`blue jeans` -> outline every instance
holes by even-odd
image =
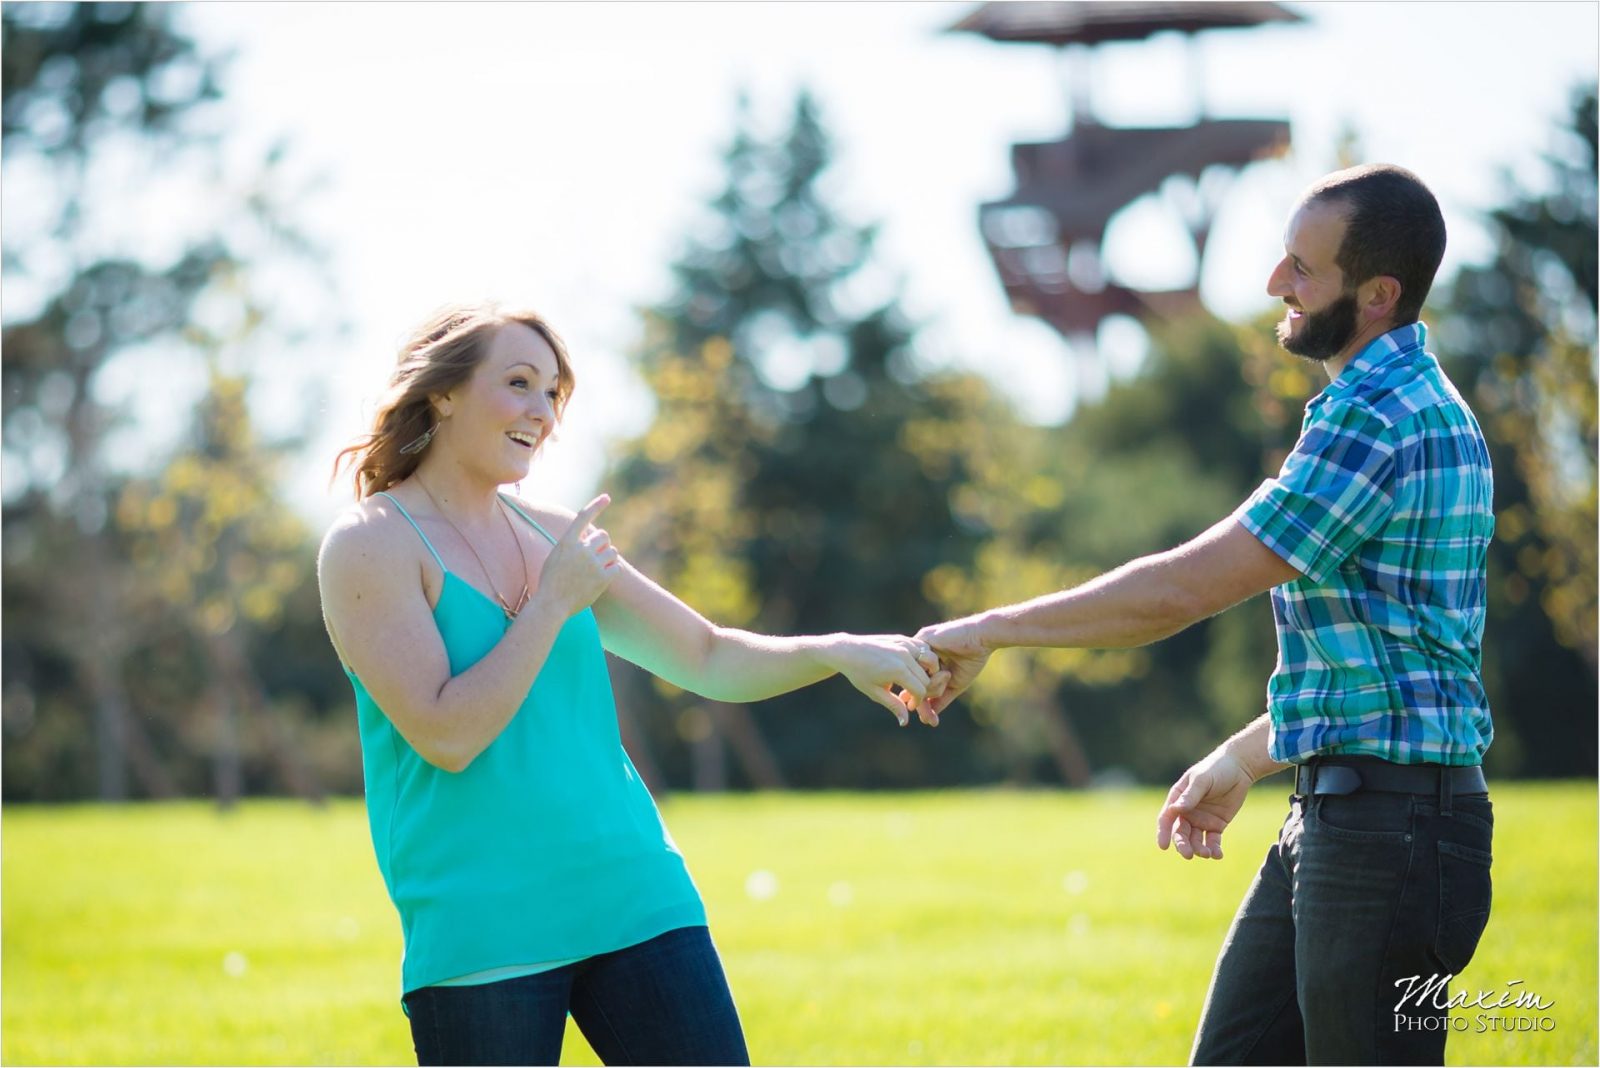
[[[1421,983],[1460,972],[1471,959],[1488,918],[1491,900],[1490,859],[1493,819],[1491,803],[1485,795],[1445,797],[1396,793],[1361,792],[1291,799],[1291,811],[1237,913],[1220,953],[1191,1056],[1192,1064],[1443,1064],[1447,1012],[1402,1000],[1409,976]]]
[[[558,1065],[569,1011],[597,1055],[606,1065],[749,1065],[749,1054],[718,954],[704,926],[673,930],[646,942],[545,972],[476,986],[421,988],[405,996],[419,1065]]]

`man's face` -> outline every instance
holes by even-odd
[[[1303,203],[1291,217],[1285,233],[1285,255],[1269,277],[1267,293],[1283,300],[1289,310],[1276,329],[1279,343],[1287,352],[1320,362],[1336,356],[1348,346],[1358,330],[1357,301],[1353,288],[1348,289],[1336,261],[1346,226],[1344,206],[1320,201]]]

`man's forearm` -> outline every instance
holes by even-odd
[[[1077,587],[983,613],[976,620],[983,645],[991,649],[1021,646],[1049,647],[1125,648],[1143,645],[1170,636],[1209,614],[1189,593],[1170,552],[1140,558]]]
[[[1013,646],[1128,648],[1162,639],[1269,588],[1299,577],[1297,572],[1230,515],[1184,545],[1135,560],[1078,587],[983,613],[968,620],[976,637],[990,650]]]

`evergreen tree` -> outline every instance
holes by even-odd
[[[975,376],[930,378],[917,363],[913,331],[872,261],[875,231],[844,219],[825,194],[833,154],[813,99],[801,94],[786,132],[770,142],[756,134],[747,105],[726,158],[727,184],[675,266],[676,292],[649,314],[637,364],[660,402],[654,426],[618,454],[607,482],[619,498],[607,520],[633,559],[717,622],[775,633],[910,632],[941,614],[924,587],[925,575],[940,565],[968,566],[987,531],[954,515],[951,496],[971,475],[960,446],[925,453],[910,436],[918,421],[942,420],[961,434],[983,434],[982,419],[1002,410]],[[838,679],[771,702],[754,717],[669,693],[669,714],[646,714],[671,776],[684,776],[685,753],[658,725],[676,723],[678,736],[716,750],[724,736],[740,748],[747,782],[820,786],[925,784],[951,778],[949,752],[966,748],[972,727],[956,716],[934,736],[892,731],[882,712]],[[718,785],[715,755],[701,759],[701,785]],[[630,685],[636,703],[648,692]]]
[[[1547,157],[1551,180],[1549,192],[1516,195],[1487,219],[1498,243],[1490,263],[1462,269],[1446,301],[1439,349],[1484,426],[1495,466],[1497,530],[1490,557],[1490,601],[1484,666],[1498,729],[1491,765],[1506,772],[1542,775],[1593,775],[1596,766],[1597,566],[1596,426],[1597,174],[1596,96],[1592,87],[1577,93],[1558,150]]]

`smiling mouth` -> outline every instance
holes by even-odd
[[[536,447],[538,439],[534,435],[522,432],[509,432],[506,436],[519,445],[530,450]]]

